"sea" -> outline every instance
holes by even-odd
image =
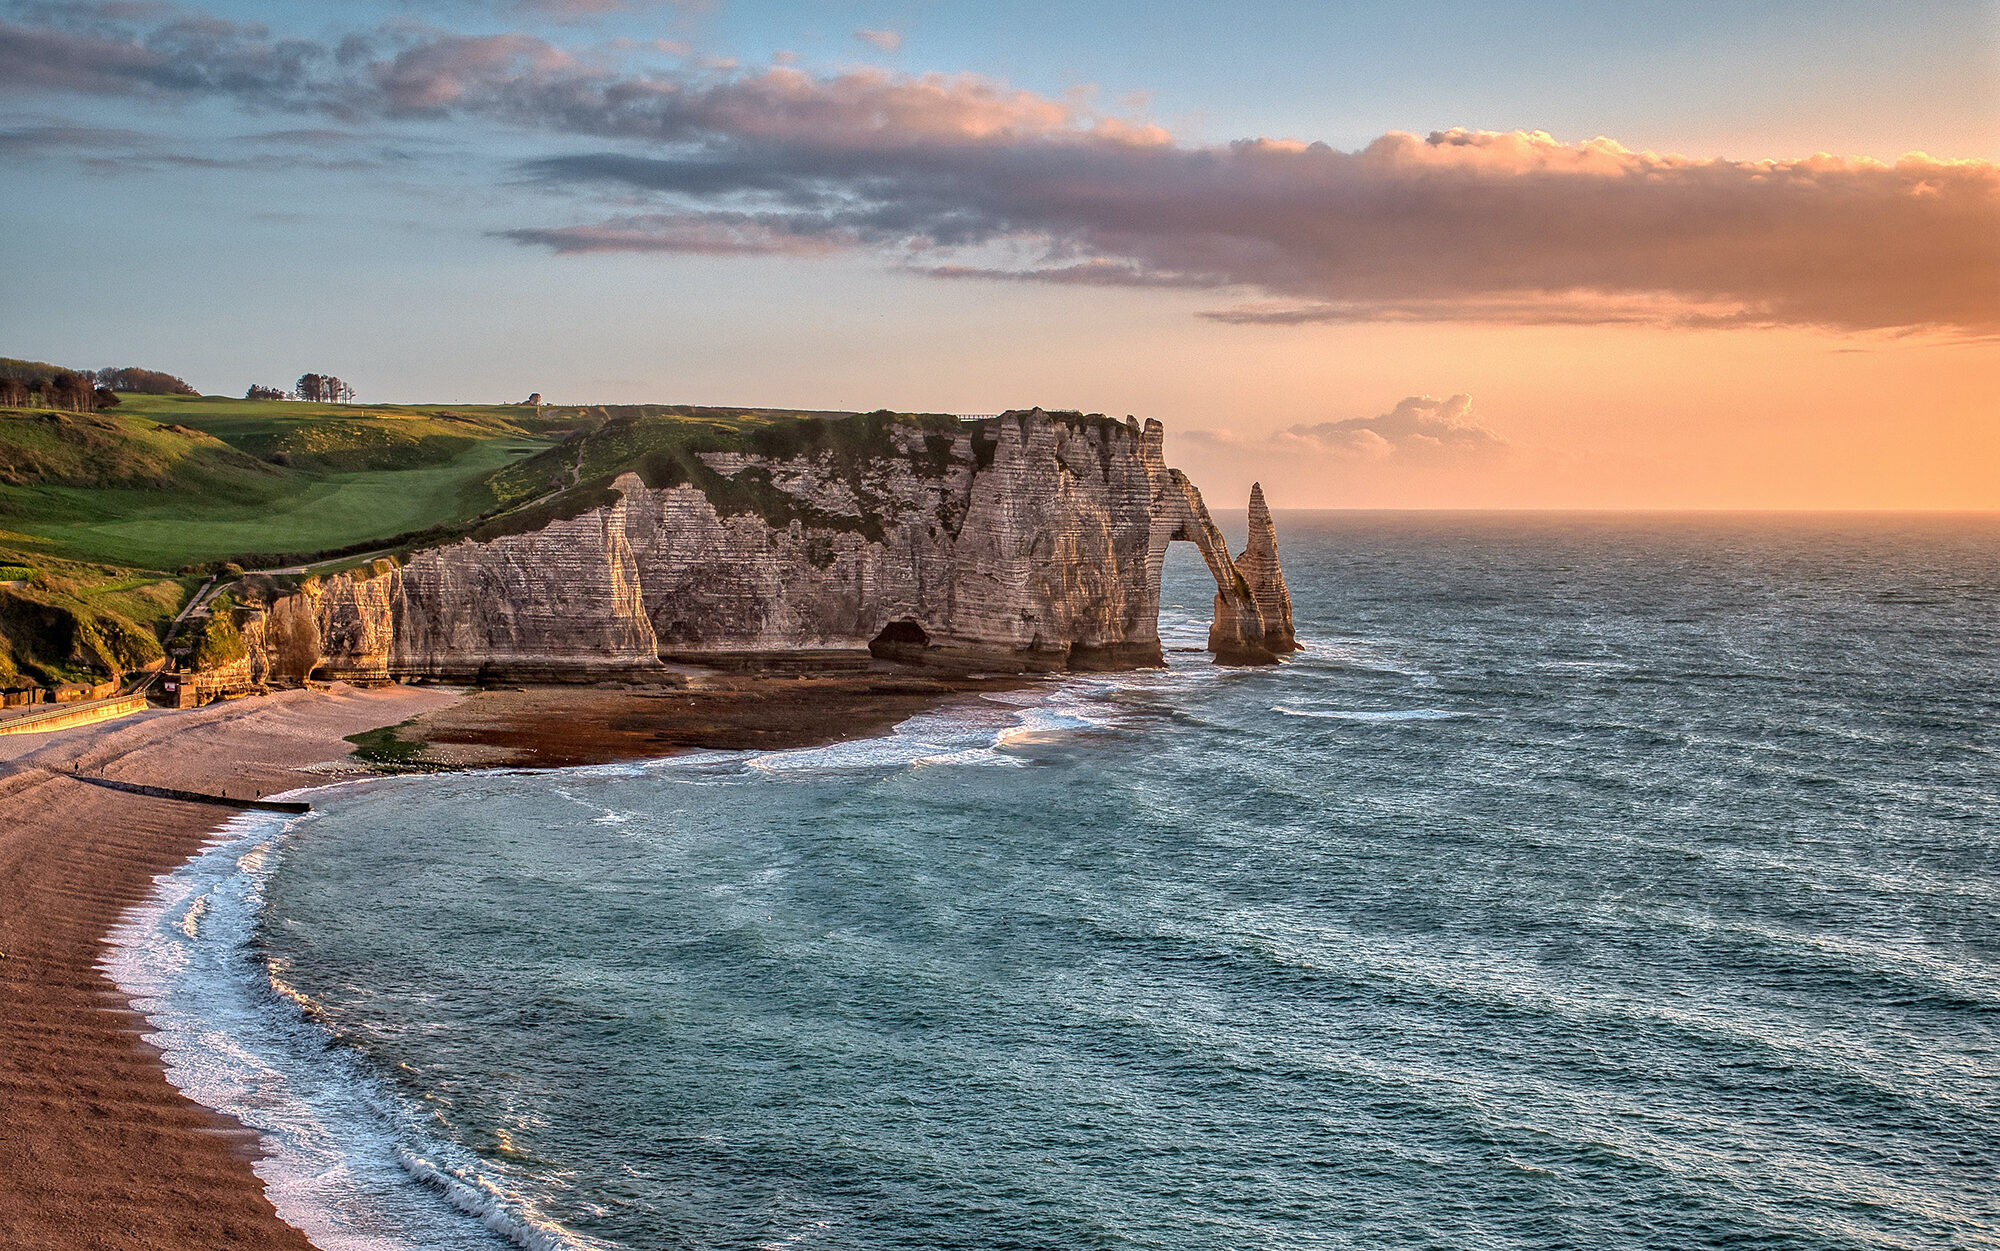
[[[264,1135],[260,1172],[279,1211],[328,1251],[891,1249],[1815,1249],[2000,1247],[2000,518],[1992,516],[1292,514],[1277,519],[1304,652],[1277,668],[1217,668],[1202,650],[1213,587],[1193,550],[1176,544],[1163,591],[1164,670],[1066,676],[915,716],[884,736],[795,751],[711,751],[619,766],[398,777],[314,792],[309,817],[242,816],[126,919],[106,967],[146,1012],[178,1086]]]

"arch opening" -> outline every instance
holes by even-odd
[[[1160,561],[1175,542],[1190,541],[1199,551],[1215,585],[1214,614],[1209,630],[1208,649],[1220,664],[1267,664],[1298,648],[1292,630],[1290,600],[1278,559],[1270,515],[1259,485],[1252,485],[1248,521],[1248,542],[1241,556],[1232,556],[1226,539],[1214,523],[1196,488],[1178,470],[1169,470],[1170,481],[1178,490],[1177,508],[1160,519],[1155,534],[1155,561]]]
[[[915,619],[903,618],[888,623],[869,644],[870,654],[879,659],[910,661],[919,661],[930,642],[928,633]]]

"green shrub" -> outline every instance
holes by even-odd
[[[241,635],[226,604],[216,606],[202,627],[195,645],[194,656],[197,668],[204,670],[216,668],[243,659],[247,654]]]

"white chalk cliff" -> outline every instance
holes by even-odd
[[[1195,542],[1218,584],[1210,648],[1225,663],[1266,663],[1294,649],[1290,604],[1262,491],[1253,490],[1247,550],[1233,558],[1191,481],[1164,463],[1162,426],[1033,409],[968,423],[854,417],[829,421],[866,422],[870,444],[800,437],[776,450],[697,450],[694,473],[650,472],[644,463],[613,477],[589,507],[510,533],[505,526],[348,573],[305,580],[244,627],[253,666],[263,680],[411,678],[549,680],[644,674],[665,662],[760,663],[884,657],[962,668],[1106,668],[1159,664],[1160,569],[1169,542]]]

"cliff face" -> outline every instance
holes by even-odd
[[[1218,583],[1211,649],[1225,662],[1266,662],[1293,648],[1290,609],[1261,492],[1253,495],[1250,547],[1233,559],[1191,482],[1164,463],[1161,426],[1030,410],[952,427],[888,425],[874,454],[808,444],[781,456],[740,450],[698,452],[705,484],[672,480],[683,474],[626,472],[612,480],[606,503],[527,531],[419,551],[403,561],[307,582],[243,628],[247,646],[266,680],[436,678],[541,680],[643,673],[673,659],[717,662],[883,655],[941,665],[1043,669],[1157,665],[1160,568],[1169,541],[1196,542]]]

